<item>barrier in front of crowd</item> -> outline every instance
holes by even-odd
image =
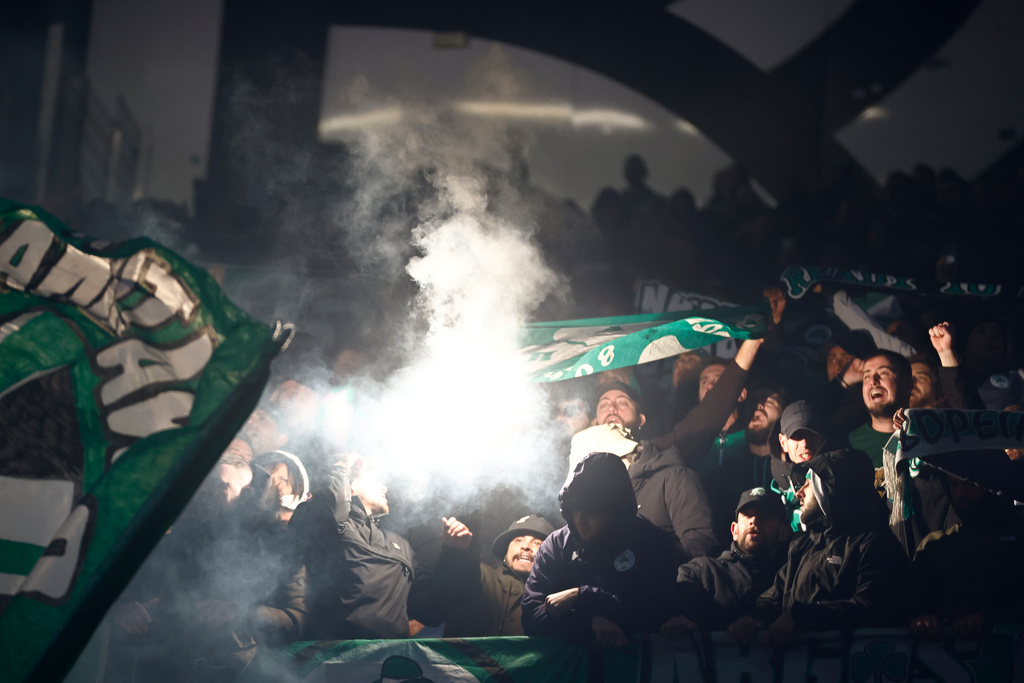
[[[283,651],[261,655],[243,678],[250,681],[305,681],[359,683],[403,682],[584,683],[631,681],[646,683],[702,681],[720,683],[821,683],[828,682],[873,683],[915,681],[950,683],[957,681],[999,682],[1013,680],[1014,662],[1023,658],[1024,638],[1018,638],[1021,626],[999,626],[980,641],[952,640],[936,643],[918,642],[906,629],[863,629],[850,632],[826,632],[803,635],[782,649],[760,642],[744,647],[724,633],[698,633],[677,642],[655,634],[631,638],[627,648],[620,650],[573,644],[542,638],[488,638],[294,643]]]

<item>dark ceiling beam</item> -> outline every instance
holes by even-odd
[[[794,178],[813,185],[828,165],[845,154],[834,142],[834,134],[871,104],[887,95],[941,47],[977,6],[980,0],[952,0],[940,4],[926,0],[859,0],[830,29],[797,55],[767,75],[702,30],[665,11],[663,2],[648,0],[597,3],[576,1],[518,0],[511,2],[384,0],[369,2],[302,0],[286,5],[278,0],[226,0],[210,159],[212,180],[220,173],[218,152],[223,150],[229,85],[235,71],[275,50],[298,49],[322,61],[328,25],[358,25],[442,31],[461,30],[475,36],[535,50],[596,71],[656,101],[694,125],[757,178],[773,195],[784,196]],[[315,140],[314,111],[301,126]]]
[[[395,0],[388,2],[335,4],[331,20],[339,24],[405,27],[438,31],[455,29],[550,54],[598,72],[648,96],[689,121],[755,175],[771,193],[785,193],[790,178],[814,179],[833,156],[833,135],[875,101],[884,97],[941,47],[977,6],[979,0],[958,0],[952,2],[861,0],[812,44],[768,75],[701,30],[667,12],[661,2],[592,3],[527,0],[501,4],[463,1],[425,3],[412,0]]]

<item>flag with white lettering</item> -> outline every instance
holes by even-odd
[[[678,312],[528,324],[520,349],[527,359],[527,370],[533,382],[552,382],[657,360],[713,344],[727,338],[738,339],[758,338],[764,336],[770,313],[766,303],[751,306],[730,306],[704,311],[688,317]]]
[[[1007,284],[925,281],[920,278],[822,266],[787,267],[780,278],[790,298],[799,299],[812,290],[816,284],[825,283],[847,287],[854,286],[887,291],[896,294],[910,294],[944,296],[961,298],[966,297],[986,299],[1024,297],[1024,284]]]
[[[973,411],[950,409],[913,409],[904,411],[904,425],[885,446],[886,455],[892,462],[920,460],[962,479],[966,479],[992,491],[1003,491],[1018,499],[1024,499],[1024,460],[1010,458],[1006,451],[1024,452],[1024,413],[1001,411]]]
[[[111,602],[184,505],[256,403],[280,344],[272,329],[253,320],[226,299],[210,275],[145,238],[120,244],[98,243],[73,234],[46,211],[0,199],[0,621],[0,667],[5,681],[58,680],[72,663]]]

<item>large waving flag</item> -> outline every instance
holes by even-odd
[[[533,382],[550,382],[568,379],[611,369],[631,366],[661,359],[713,344],[725,338],[744,339],[758,338],[764,335],[770,315],[767,305],[763,303],[752,306],[726,306],[686,317],[686,313],[678,312],[528,324],[520,349],[527,358],[529,375]]]
[[[228,301],[208,274],[146,239],[103,245],[74,235],[45,211],[0,199],[0,670],[4,681],[59,680],[71,664],[112,601],[184,505],[256,403],[281,342],[270,327],[254,321]]]

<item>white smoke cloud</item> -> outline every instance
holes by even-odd
[[[399,126],[369,130],[358,142],[362,171],[357,203],[362,218],[380,214],[380,207],[396,194],[412,194],[416,219],[411,228],[390,223],[349,232],[347,243],[384,271],[397,275],[397,263],[417,285],[412,305],[378,341],[402,347],[404,363],[385,381],[380,397],[365,424],[355,426],[357,443],[387,471],[400,477],[408,495],[426,498],[435,493],[430,485],[444,480],[450,498],[470,500],[498,484],[520,484],[550,505],[556,491],[536,491],[537,468],[562,467],[549,439],[550,411],[543,389],[527,383],[526,367],[518,350],[519,334],[535,309],[549,296],[565,296],[566,280],[547,265],[535,239],[536,223],[529,219],[529,208],[506,201],[512,190],[506,179],[512,152],[520,141],[495,123],[449,117],[427,103],[411,108],[407,102],[403,109],[418,112]],[[357,84],[358,95],[367,103],[367,84]],[[502,215],[497,207],[515,206],[514,215]]]
[[[316,311],[336,308],[323,300],[324,287],[313,288],[304,283],[303,261],[339,250],[339,281],[345,280],[355,318],[373,322],[364,335],[387,372],[357,379],[359,404],[348,432],[351,410],[346,398],[331,394],[322,411],[324,432],[336,448],[358,449],[406,495],[424,501],[439,493],[430,486],[443,480],[447,499],[470,501],[485,495],[488,487],[516,484],[535,493],[537,505],[552,507],[557,490],[538,490],[537,470],[563,468],[545,391],[529,383],[518,349],[519,332],[540,304],[550,297],[567,297],[567,280],[549,267],[537,242],[535,210],[511,180],[530,141],[504,119],[454,114],[449,101],[412,101],[377,92],[364,78],[355,80],[341,98],[351,113],[344,155],[313,154],[275,133],[274,120],[289,103],[309,100],[297,78],[281,66],[279,91],[263,101],[249,84],[239,86],[234,108],[244,124],[234,138],[263,206],[283,206],[278,243],[294,252],[284,260],[289,296],[280,298],[273,313],[303,325],[298,308]],[[472,71],[459,98],[496,100],[529,97],[531,87],[524,75],[511,69],[501,50],[494,51]],[[301,380],[328,394],[330,377],[318,382],[307,374]],[[322,320],[304,327],[318,331]]]

